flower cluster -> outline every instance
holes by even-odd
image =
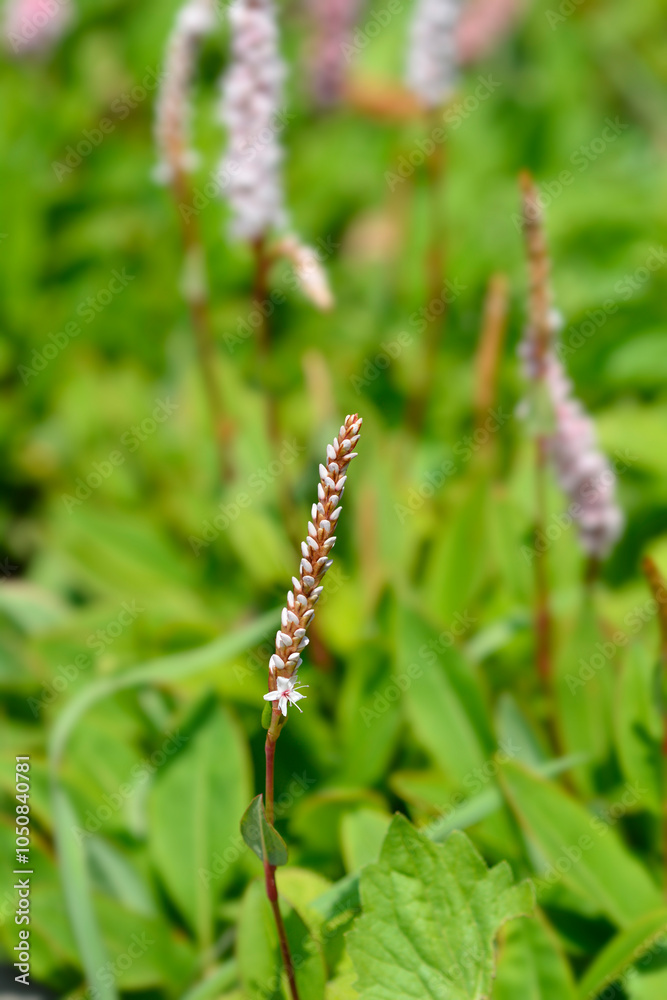
[[[203,37],[212,30],[215,22],[213,0],[188,0],[178,12],[168,44],[163,79],[157,102],[155,132],[160,159],[156,175],[161,182],[170,183],[181,173],[190,171],[196,164],[196,155],[190,147],[189,131],[191,110],[191,99],[190,90],[199,46]]]
[[[322,590],[322,580],[332,562],[331,553],[336,541],[334,533],[342,508],[340,504],[344,491],[349,463],[356,455],[354,448],[359,439],[362,420],[356,414],[347,416],[337,438],[327,447],[327,465],[320,465],[320,482],[318,486],[318,501],[312,507],[307,539],[302,543],[302,556],[298,577],[292,577],[293,589],[289,591],[281,616],[281,626],[276,635],[275,652],[269,660],[269,692],[264,696],[265,700],[277,702],[280,710],[286,716],[288,703],[294,704],[304,696],[299,693],[298,670],[301,663],[301,653],[308,643],[307,632]]]
[[[572,383],[554,350],[549,348],[542,364],[542,377],[553,412],[554,426],[546,441],[560,487],[571,500],[573,517],[578,523],[582,548],[590,556],[600,560],[607,555],[620,535],[624,524],[623,515],[615,500],[616,477],[603,453],[599,450],[595,428],[592,420],[572,393]],[[529,334],[524,340],[520,350],[523,357],[525,374],[533,380],[538,371],[532,348],[534,343]],[[554,331],[559,320],[554,312],[552,319]]]
[[[477,61],[487,56],[510,32],[525,10],[526,6],[525,0],[469,0],[463,7],[456,34],[457,51],[460,63],[466,64]]]
[[[615,501],[616,478],[607,460],[598,448],[594,424],[572,392],[572,385],[558,356],[556,341],[562,325],[560,314],[554,309],[550,278],[551,266],[536,187],[529,173],[523,173],[521,179],[524,229],[530,274],[530,320],[519,348],[526,379],[538,391],[545,390],[552,421],[549,427],[539,431],[553,463],[560,486],[572,501],[571,512],[579,527],[582,547],[587,554],[596,559],[604,558],[620,535],[623,525],[623,515]]]
[[[283,227],[286,221],[280,170],[283,154],[277,135],[282,123],[279,114],[286,68],[278,50],[278,35],[273,0],[235,0],[229,11],[232,36],[232,52],[231,65],[223,79],[219,117],[228,131],[228,148],[219,168],[219,176],[225,181],[222,185],[233,212],[232,233],[238,238],[253,241],[260,239],[272,229]]]
[[[7,0],[4,13],[3,34],[8,45],[16,55],[25,52],[44,52],[51,48],[63,34],[73,16],[72,0]]]
[[[347,45],[351,44],[352,34],[359,10],[359,0],[310,0],[309,8],[313,25],[313,36],[311,41],[310,68],[313,95],[317,103],[323,107],[334,105],[340,98],[344,85],[348,64],[345,54]]]
[[[410,31],[407,71],[407,85],[428,108],[436,108],[444,103],[450,97],[456,83],[458,59],[457,54],[456,32],[460,14],[462,0],[418,0]]]

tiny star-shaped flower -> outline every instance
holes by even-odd
[[[277,701],[280,711],[286,717],[288,704],[293,704],[302,712],[297,703],[300,700],[307,697],[299,692],[298,688],[306,686],[298,683],[297,675],[290,677],[278,676],[276,680],[277,685],[277,689],[269,692],[263,696],[264,700],[271,701]]]

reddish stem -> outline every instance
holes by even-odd
[[[260,376],[267,409],[267,437],[277,457],[282,445],[276,394],[268,376],[271,357],[271,326],[269,320],[270,312],[267,307],[269,299],[269,273],[274,256],[267,248],[265,237],[259,237],[252,244],[255,257],[255,272],[252,297],[261,317],[261,321],[257,331]],[[276,482],[277,495],[283,521],[292,540],[299,544],[299,540],[293,531],[293,512],[284,472]]]
[[[445,264],[445,225],[442,210],[442,184],[445,171],[445,152],[442,144],[434,143],[434,150],[428,157],[425,164],[430,220],[430,239],[426,261],[427,285],[427,325],[424,337],[424,366],[422,383],[411,406],[411,424],[416,432],[422,429],[428,404],[432,395],[436,374],[436,368],[445,326],[445,302],[442,294]],[[428,116],[426,120],[433,133],[439,124],[438,113]],[[443,311],[439,314],[435,308],[435,302],[442,302]]]
[[[537,508],[535,538],[535,549],[536,553],[535,568],[536,590],[536,654],[537,668],[546,692],[549,691],[551,675],[551,624],[548,579],[545,547],[540,544],[540,536],[544,538],[546,514],[546,443],[544,437],[538,437],[536,444],[536,504]]]
[[[231,423],[226,420],[220,387],[215,373],[216,353],[205,284],[205,272],[199,276],[201,287],[197,287],[196,276],[192,288],[186,289],[186,299],[196,344],[197,354],[215,437],[221,480],[227,482],[234,478],[230,454]],[[181,210],[184,206],[191,205],[192,201],[189,180],[181,169],[175,171],[172,183],[172,188],[178,211],[185,257],[190,265],[201,266],[203,273],[205,257],[202,242],[194,214],[187,220]],[[175,157],[174,162],[180,162]]]
[[[289,984],[292,1000],[299,1000],[299,996],[296,981],[294,969],[285,927],[279,905],[277,887],[275,877],[275,867],[265,863],[265,878],[267,894],[274,916],[278,932],[281,953]]]
[[[278,934],[282,958],[289,984],[292,1000],[299,1000],[296,978],[285,927],[278,901],[278,894],[275,876],[276,869],[265,859],[264,864],[266,891],[273,912]],[[274,820],[274,771],[276,742],[279,734],[280,711],[274,708],[272,714],[271,725],[267,733],[265,748],[266,767],[265,798],[265,811],[268,822],[273,826]]]

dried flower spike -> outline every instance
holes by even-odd
[[[27,53],[43,53],[51,49],[64,33],[73,16],[73,9],[70,0],[7,0],[3,17],[3,33],[6,45],[16,55]]]
[[[579,528],[582,547],[587,554],[597,560],[605,558],[622,532],[624,520],[623,515],[615,500],[616,477],[607,460],[598,447],[593,421],[572,393],[572,384],[558,355],[557,337],[562,325],[560,315],[552,306],[552,296],[549,284],[550,265],[535,187],[527,174],[522,179],[524,203],[524,224],[531,277],[530,320],[519,348],[525,377],[534,388],[545,390],[552,417],[552,425],[544,436],[546,450],[553,464],[560,487],[572,501],[570,511]]]
[[[437,108],[449,99],[456,83],[458,60],[457,55],[456,32],[460,14],[462,0],[418,0],[411,26],[407,67],[407,84],[427,108]]]
[[[155,177],[163,183],[172,183],[180,174],[189,172],[196,164],[196,155],[190,144],[191,86],[198,51],[202,38],[212,30],[215,21],[213,0],[188,0],[178,12],[168,43],[163,77],[157,101],[155,135],[160,158]]]
[[[284,227],[286,219],[280,170],[283,154],[277,135],[282,126],[281,110],[282,90],[286,69],[278,50],[278,32],[272,0],[235,0],[229,10],[232,38],[232,54],[231,65],[222,82],[220,117],[228,132],[228,148],[218,170],[218,181],[228,200],[233,214],[231,230],[236,237],[250,241],[260,240],[272,229]]]
[[[327,311],[333,307],[334,301],[326,272],[320,262],[316,252],[312,247],[302,244],[297,236],[292,233],[280,239],[273,249],[277,255],[286,257],[291,263],[303,294],[320,310]]]
[[[337,438],[327,448],[326,465],[320,465],[320,479],[317,503],[313,504],[307,538],[301,545],[302,555],[298,577],[293,577],[293,589],[289,591],[286,604],[281,613],[281,627],[276,636],[275,652],[269,660],[269,692],[265,699],[278,703],[280,710],[285,716],[288,702],[295,704],[303,695],[297,696],[297,672],[301,662],[301,653],[309,641],[306,635],[322,590],[322,580],[332,561],[330,557],[336,540],[334,532],[342,508],[340,504],[343,495],[349,462],[357,455],[354,449],[359,439],[362,420],[355,414],[347,416]]]

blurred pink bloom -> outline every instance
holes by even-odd
[[[4,15],[3,32],[6,46],[16,55],[32,52],[44,52],[50,49],[63,34],[73,15],[73,8],[70,0],[6,0]]]
[[[309,15],[313,27],[312,32],[310,58],[310,77],[314,100],[321,106],[330,106],[338,102],[341,96],[350,59],[353,30],[357,20],[361,0],[309,0]]]
[[[231,207],[233,215],[231,230],[236,237],[250,241],[260,239],[273,229],[282,229],[286,221],[281,174],[283,152],[278,136],[287,119],[281,107],[286,68],[278,49],[278,33],[274,7],[271,0],[235,0],[229,10],[232,39],[231,64],[222,82],[220,117],[227,130],[227,150],[218,169],[218,182]]]
[[[553,429],[547,436],[547,445],[560,487],[571,500],[569,511],[578,525],[582,547],[589,556],[601,559],[607,555],[621,534],[625,519],[616,501],[616,476],[607,459],[599,448],[594,423],[572,392],[573,386],[557,353],[557,345],[552,344],[542,362],[537,361],[537,339],[529,327],[519,348],[526,378],[531,382],[541,381],[546,388],[553,415]],[[562,324],[555,311],[552,316],[552,328],[555,335]]]
[[[463,8],[456,32],[456,42],[459,61],[464,64],[476,61],[489,54],[512,29],[526,9],[526,0],[468,0]]]
[[[187,0],[178,12],[168,42],[164,69],[156,106],[155,136],[160,158],[156,173],[157,179],[165,183],[172,182],[179,173],[191,170],[196,164],[196,155],[190,145],[191,83],[202,38],[214,28],[215,21],[213,0]]]

